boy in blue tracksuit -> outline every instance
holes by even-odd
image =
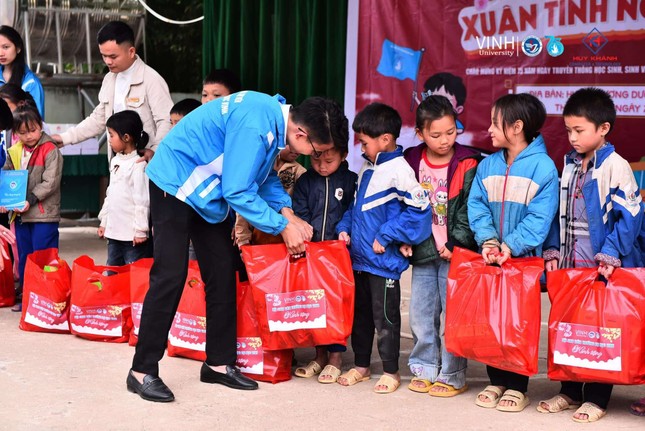
[[[638,240],[643,224],[643,204],[634,175],[627,161],[617,154],[613,145],[605,137],[613,130],[616,117],[616,110],[610,95],[600,88],[582,88],[571,95],[564,107],[563,114],[565,125],[573,150],[566,155],[560,188],[560,216],[554,220],[550,233],[544,246],[544,256],[547,271],[563,268],[597,267],[599,274],[609,279],[616,267],[641,267],[645,264]],[[538,410],[544,413],[554,413],[573,408],[578,408],[572,417],[575,422],[595,422],[606,414],[612,391],[614,385],[602,383],[562,381],[559,393],[551,398],[540,402]]]
[[[158,363],[163,355],[168,333],[183,289],[188,267],[188,244],[192,239],[206,292],[206,361],[202,366],[200,380],[207,383],[218,383],[237,389],[257,389],[256,383],[242,375],[236,367],[236,323],[235,250],[227,217],[232,209],[264,232],[282,236],[290,253],[295,255],[304,252],[304,241],[311,239],[312,227],[293,214],[290,196],[285,192],[273,168],[278,151],[288,145],[294,152],[307,155],[316,154],[336,147],[332,134],[347,121],[339,105],[329,99],[311,98],[291,109],[282,98],[249,91],[243,91],[215,100],[196,109],[183,118],[162,141],[146,170],[150,183],[150,201],[154,238],[154,262],[150,276],[150,289],[144,301],[138,342],[127,384],[128,389],[147,400],[165,402],[174,401],[174,395],[158,376]]]
[[[400,276],[409,266],[407,258],[398,250],[402,243],[417,245],[431,235],[432,216],[427,193],[416,180],[414,173],[403,157],[402,148],[396,145],[401,126],[401,119],[396,110],[384,104],[372,103],[357,115],[352,126],[361,145],[365,162],[359,174],[356,198],[336,228],[340,238],[349,244],[356,285],[355,310],[352,334],[352,345],[355,356],[355,367],[338,378],[340,385],[349,386],[370,378],[370,359],[375,328],[377,332],[379,354],[383,364],[384,374],[373,389],[377,393],[390,393],[396,390],[400,384],[398,365],[400,341]]]

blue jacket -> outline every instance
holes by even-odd
[[[340,221],[354,199],[356,189],[357,175],[348,169],[348,162],[342,162],[338,169],[328,177],[323,177],[311,168],[297,180],[292,197],[294,213],[312,226],[314,231],[312,239],[313,242],[337,239],[335,232],[336,225]]]
[[[543,138],[540,134],[516,158],[509,167],[506,162],[505,151],[499,151],[485,158],[479,165],[471,189],[468,202],[468,216],[471,229],[479,246],[489,239],[495,239],[508,245],[511,250],[512,256],[541,255],[542,245],[546,238],[557,210],[558,200],[558,175],[555,165],[547,153]]]
[[[591,181],[586,182],[582,188],[589,224],[589,231],[592,248],[597,260],[616,266],[631,267],[641,267],[645,265],[645,252],[638,240],[645,226],[645,206],[642,201],[637,183],[628,162],[616,153],[613,145],[609,143],[595,152]],[[568,187],[575,165],[573,158],[577,154],[573,151],[565,156],[565,165],[562,176],[560,191],[560,216],[554,219],[549,236],[545,245],[545,250],[561,250],[564,245],[566,223],[569,216],[567,210]]]
[[[26,66],[24,75],[21,84],[22,90],[30,94],[33,98],[40,114],[43,120],[45,119],[44,100],[44,93],[42,85],[38,77]],[[0,86],[6,83],[2,75],[5,66],[0,66]]]
[[[281,96],[272,97],[258,92],[243,91],[207,103],[189,113],[163,138],[146,170],[150,180],[167,193],[188,204],[209,223],[219,223],[226,219],[230,207],[261,231],[275,235],[279,234],[287,226],[287,220],[278,212],[285,207],[291,207],[291,199],[284,190],[273,167],[279,149],[284,148],[288,107]]]
[[[379,276],[398,280],[409,265],[408,259],[399,252],[399,248],[402,243],[416,245],[428,238],[431,234],[432,216],[427,193],[416,180],[414,172],[403,157],[402,147],[398,146],[396,151],[378,154],[373,165],[367,158],[360,172],[356,197],[335,229],[337,233],[346,232],[351,235],[350,248],[353,270],[364,271]],[[386,250],[384,254],[377,254],[372,250],[375,238]]]

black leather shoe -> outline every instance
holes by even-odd
[[[143,384],[138,381],[133,374],[132,370],[130,370],[126,381],[128,392],[136,393],[145,400],[156,402],[170,402],[175,400],[174,395],[171,391],[160,378],[150,375],[145,375],[143,379]]]
[[[258,389],[258,383],[240,373],[239,367],[226,365],[226,373],[216,372],[205,363],[203,363],[200,373],[200,381],[207,383],[213,383],[222,384],[231,388],[243,390],[253,390]]]

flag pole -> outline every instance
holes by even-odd
[[[413,85],[413,89],[412,93],[411,98],[410,112],[413,112],[415,107],[415,103],[417,99],[417,95],[418,77],[419,72],[422,61],[423,55],[425,51],[425,48],[421,48],[420,51],[421,53],[419,61],[417,65],[417,68]]]

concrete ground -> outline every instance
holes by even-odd
[[[559,389],[559,384],[546,380],[546,324],[543,323],[539,374],[531,379],[528,392],[532,402],[523,413],[504,413],[474,406],[475,394],[487,384],[485,369],[481,364],[470,361],[468,371],[469,391],[455,398],[442,399],[411,392],[406,387],[411,377],[406,365],[413,342],[408,337],[402,340],[401,368],[403,383],[399,390],[390,395],[377,395],[371,391],[376,379],[347,388],[337,384],[323,385],[312,379],[296,379],[275,385],[260,383],[260,390],[249,392],[231,390],[219,385],[209,385],[198,382],[200,363],[192,360],[163,357],[160,374],[176,395],[176,402],[168,404],[149,403],[126,391],[125,381],[134,350],[126,344],[91,342],[74,336],[24,332],[18,329],[19,314],[0,308],[0,430],[164,430],[169,429],[206,430],[291,430],[339,427],[354,430],[398,430],[435,429],[476,430],[645,430],[645,418],[631,416],[627,410],[630,402],[645,395],[645,387],[615,387],[608,416],[593,424],[578,424],[571,421],[572,412],[547,415],[535,411],[538,400],[550,397]],[[61,255],[71,263],[79,255],[88,254],[101,264],[106,259],[106,243],[97,238],[93,227],[61,227]],[[410,280],[408,271],[402,281],[403,297],[404,332],[410,334],[407,318]],[[313,354],[313,349],[300,349],[295,354],[300,363],[307,363]],[[543,294],[543,321],[548,317],[547,297]],[[379,375],[381,371],[374,352],[373,376]],[[346,354],[344,370],[350,367],[351,354]]]

